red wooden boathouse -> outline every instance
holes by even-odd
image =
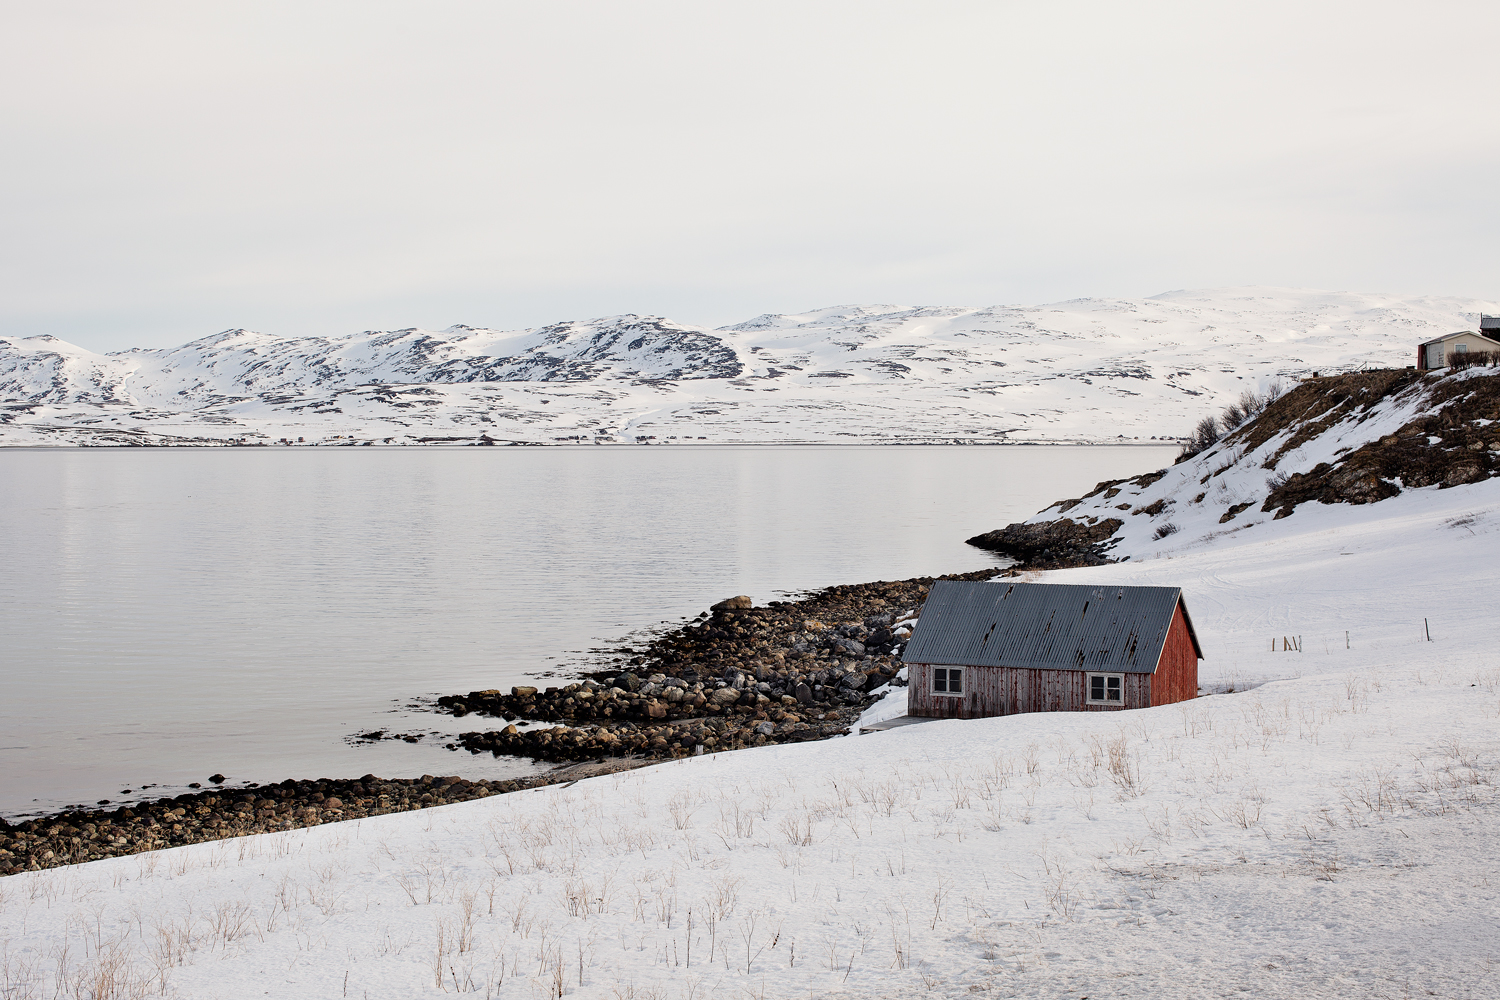
[[[909,716],[973,718],[1048,711],[1103,711],[1164,705],[1197,697],[1197,664],[1203,655],[1179,587],[1115,587],[940,580],[934,583],[903,657],[908,667],[908,712]]]

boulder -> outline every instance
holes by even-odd
[[[525,697],[535,697],[539,690],[533,686],[517,686],[512,688],[512,696],[520,698]]]
[[[743,595],[739,595],[719,602],[711,606],[710,611],[715,612],[734,610],[747,610],[753,607],[753,601],[751,597]]]
[[[813,700],[811,687],[804,683],[800,683],[796,686],[794,694],[796,702],[803,705],[810,704]]]
[[[715,690],[710,696],[708,700],[713,704],[720,707],[732,705],[738,701],[740,697],[740,691],[732,687],[726,687]]]
[[[857,640],[846,638],[836,638],[831,641],[831,648],[839,654],[850,656],[864,656],[866,651],[865,645]]]

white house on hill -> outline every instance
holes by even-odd
[[[1422,343],[1418,349],[1417,369],[1430,370],[1446,367],[1452,363],[1451,356],[1457,354],[1480,352],[1500,352],[1500,317],[1481,316],[1480,332],[1463,331],[1450,334]]]

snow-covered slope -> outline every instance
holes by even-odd
[[[1311,372],[1408,365],[1420,340],[1473,325],[1473,313],[1500,307],[1477,301],[1253,288],[1171,293],[1146,300],[1086,299],[1041,306],[977,308],[857,306],[764,316],[715,331],[652,317],[622,316],[513,332],[457,327],[436,333],[413,329],[329,338],[284,338],[236,329],[175,348],[96,355],[49,337],[0,340],[0,444],[89,444],[254,442],[494,443],[620,442],[1096,441],[1174,437],[1245,388]]]
[[[971,543],[1043,565],[1097,558],[1115,560],[1171,556],[1226,537],[1268,534],[1271,525],[1291,517],[1307,519],[1318,507],[1378,504],[1415,490],[1429,492],[1474,483],[1500,483],[1500,368],[1474,368],[1444,373],[1378,371],[1307,380],[1194,458],[1129,480],[1102,483],[1084,498],[1059,501],[1027,521],[971,539]]]
[[[906,997],[1492,997],[1499,955],[1500,677],[1490,619],[1474,605],[1499,589],[1500,496],[1494,482],[1423,489],[1365,506],[1311,504],[1263,528],[1141,560],[1044,576],[1069,583],[1181,585],[1205,648],[1204,682],[1238,692],[1122,714],[1061,713],[924,724],[861,737],[723,753],[456,805],[0,878],[0,981],[13,997],[87,996],[404,998],[461,992],[500,998]],[[1301,651],[1280,649],[1282,637],[1300,638]]]

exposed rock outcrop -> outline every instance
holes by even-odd
[[[1029,568],[1049,569],[1102,564],[1108,561],[1108,541],[1123,522],[1116,517],[1088,523],[1064,517],[1054,521],[1038,523],[1017,523],[967,539],[968,544],[1007,555]]]

